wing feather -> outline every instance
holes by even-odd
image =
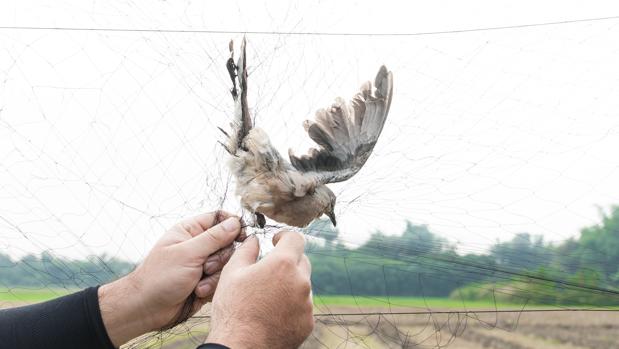
[[[313,173],[321,183],[339,182],[349,179],[361,169],[369,157],[381,133],[390,108],[393,89],[393,74],[382,65],[378,72],[373,85],[369,81],[362,84],[359,91],[349,103],[338,97],[330,108],[317,110],[314,121],[305,121],[304,126],[310,138],[318,145],[318,149],[312,147],[306,155],[296,156],[289,150],[289,155],[292,166],[302,172]]]

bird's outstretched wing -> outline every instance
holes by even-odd
[[[363,84],[350,103],[346,103],[343,99],[337,98],[330,108],[317,110],[315,121],[305,120],[304,126],[311,139],[318,144],[318,149],[312,147],[308,154],[299,157],[294,155],[289,151],[290,160],[293,167],[302,172],[313,173],[319,182],[326,183],[340,182],[349,179],[361,169],[371,154],[383,128],[391,103],[393,87],[393,79],[392,74],[385,66],[381,66],[377,74],[373,86],[369,81]]]
[[[234,59],[233,42],[231,41],[229,45],[231,56],[228,60],[226,65],[233,83],[233,87],[231,92],[235,102],[235,114],[234,119],[231,123],[232,132],[229,134],[221,128],[219,129],[229,138],[224,147],[231,155],[236,155],[239,148],[243,149],[243,141],[253,126],[249,111],[247,100],[247,78],[246,55],[246,41],[244,37],[241,44],[239,59],[235,66]],[[238,90],[236,80],[238,80],[238,87],[240,90],[240,95]]]

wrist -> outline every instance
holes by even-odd
[[[111,283],[103,285],[98,289],[99,303],[103,322],[109,337],[113,344],[117,347],[143,334],[156,329],[155,325],[151,323],[148,313],[144,311],[140,297],[139,287],[133,278],[131,273],[126,276]]]
[[[221,331],[214,329],[210,331],[205,343],[210,343],[222,345],[230,348],[239,349],[260,348],[264,347],[263,343],[265,343],[261,337],[253,334],[245,329],[234,326],[230,326],[235,329],[233,334],[232,331]]]

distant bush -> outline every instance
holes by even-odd
[[[466,285],[451,291],[450,298],[467,301],[494,301],[498,303],[525,304],[556,305],[589,306],[619,306],[619,296],[612,293],[596,290],[597,288],[601,288],[599,282],[600,278],[593,272],[579,272],[564,282],[545,281],[541,279],[548,279],[548,274],[545,270],[541,269],[532,275],[536,278],[520,278],[505,282],[490,282]]]
[[[40,287],[81,288],[106,283],[126,274],[135,268],[135,264],[105,255],[88,257],[84,260],[73,260],[55,256],[47,251],[39,255],[27,255],[14,262],[8,255],[0,253],[0,287],[13,287],[17,286]]]

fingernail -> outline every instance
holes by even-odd
[[[198,288],[203,295],[209,295],[212,289],[211,283],[207,282],[202,283],[204,284],[198,285]]]
[[[213,270],[216,266],[218,263],[218,261],[209,261],[207,262],[206,262],[204,267],[204,271],[208,276],[208,274],[212,274]]]
[[[234,217],[229,217],[221,223],[221,225],[225,231],[229,231],[228,232],[236,230],[240,227],[240,224],[238,218]]]

